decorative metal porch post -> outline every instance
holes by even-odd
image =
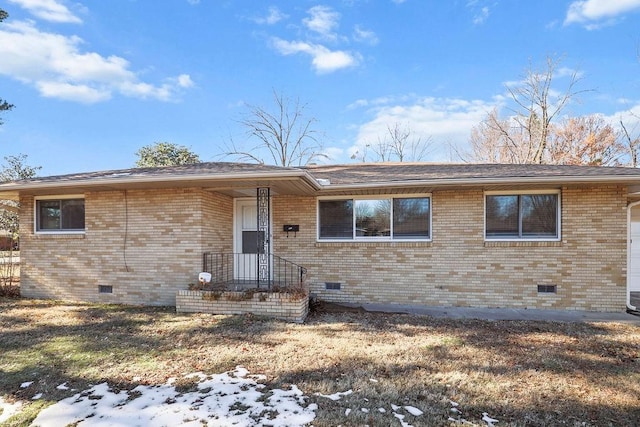
[[[257,267],[258,287],[263,283],[267,283],[270,289],[271,282],[270,241],[270,187],[259,187],[257,190],[257,222],[258,236],[257,240],[258,250],[258,263]]]

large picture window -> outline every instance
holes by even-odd
[[[485,215],[485,239],[506,239],[530,239],[551,240],[560,239],[559,222],[559,193],[543,194],[486,194]]]
[[[320,240],[371,240],[375,239],[388,240],[418,239],[427,240],[431,239],[430,230],[430,197],[423,197],[399,198],[390,197],[382,198],[367,198],[328,200],[318,200],[318,236]]]
[[[83,198],[74,198],[72,199],[40,199],[36,200],[36,231],[43,232],[85,231],[85,204]]]

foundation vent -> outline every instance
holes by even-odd
[[[341,288],[341,283],[339,282],[325,282],[325,289],[328,290],[340,290]]]
[[[99,285],[98,288],[99,293],[106,293],[110,294],[113,293],[113,287],[110,285]]]
[[[557,293],[557,285],[543,285],[539,284],[538,286],[537,284],[537,289],[538,293]]]

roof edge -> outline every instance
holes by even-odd
[[[321,188],[320,184],[306,171],[299,169],[294,169],[296,170],[242,173],[233,173],[221,175],[210,174],[184,175],[173,175],[169,174],[160,176],[158,175],[131,177],[127,176],[93,178],[65,181],[9,183],[5,184],[0,184],[0,194],[33,190],[44,190],[51,188],[96,187],[114,185],[129,185],[151,183],[155,182],[160,183],[196,181],[237,180],[262,180],[296,178],[302,178],[316,190]]]

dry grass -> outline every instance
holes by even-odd
[[[483,411],[500,420],[497,426],[518,425],[640,425],[640,328],[634,325],[499,321],[451,320],[412,316],[363,313],[314,313],[303,326],[249,316],[176,315],[172,309],[90,305],[41,301],[0,299],[0,396],[28,401],[35,393],[44,393],[44,400],[32,404],[22,415],[9,421],[7,425],[27,425],[44,405],[75,393],[56,389],[63,381],[78,391],[105,380],[115,387],[130,389],[141,383],[156,385],[191,372],[219,373],[243,364],[253,373],[266,374],[268,387],[283,387],[294,383],[319,405],[315,426],[358,425],[386,426],[399,424],[390,411],[391,404],[416,406],[425,412],[420,418],[407,414],[406,421],[414,425],[454,425],[448,418],[463,418],[480,425]],[[316,395],[350,390],[355,392],[336,402]],[[461,414],[451,413],[452,401],[458,402]],[[30,387],[21,390],[21,382],[36,381]],[[344,416],[347,408],[353,409],[349,416]]]

